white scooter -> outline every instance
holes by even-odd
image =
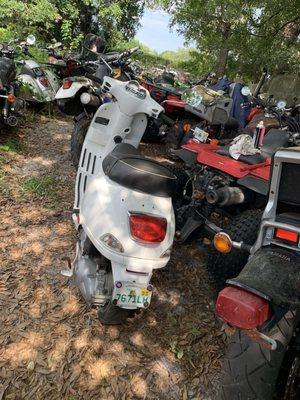
[[[41,68],[40,64],[33,60],[24,60],[18,64],[21,64],[21,69],[17,79],[22,85],[24,89],[22,91],[22,97],[29,103],[33,105],[48,103],[53,101],[60,86],[59,80],[51,70]],[[28,46],[34,45],[36,40],[34,35],[29,35],[26,41],[19,46],[25,54],[28,54]]]
[[[75,259],[70,265],[70,270],[61,271],[63,275],[73,277],[83,296],[89,304],[97,306],[100,321],[105,324],[118,324],[123,322],[138,309],[147,308],[150,304],[153,288],[150,282],[153,270],[164,267],[169,260],[175,232],[175,220],[171,197],[176,189],[176,177],[165,167],[141,155],[137,149],[146,127],[148,116],[156,118],[163,112],[163,108],[150,97],[149,92],[140,86],[136,81],[123,82],[105,76],[101,91],[108,93],[112,96],[113,102],[101,105],[95,114],[89,128],[83,146],[76,181],[73,219],[79,234]]]

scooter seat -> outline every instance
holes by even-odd
[[[152,160],[145,158],[133,145],[122,143],[116,146],[104,159],[102,165],[104,173],[113,181],[127,188],[160,197],[172,197],[176,190],[176,176],[172,174],[168,168]]]

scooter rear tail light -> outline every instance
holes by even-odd
[[[157,217],[151,215],[134,213],[130,213],[129,218],[131,235],[135,240],[143,242],[154,243],[159,243],[163,241],[166,235],[167,225],[167,221],[165,218]]]
[[[40,77],[39,80],[41,84],[45,87],[48,87],[49,85],[49,83],[48,78],[43,76],[44,77]]]
[[[72,80],[68,79],[64,80],[63,83],[62,88],[64,89],[68,89],[72,86],[73,82]]]
[[[216,304],[216,311],[221,318],[230,325],[242,329],[254,329],[262,324],[269,319],[270,313],[270,307],[268,302],[260,297],[254,294],[239,288],[232,286],[228,286],[219,293]]]
[[[299,235],[298,233],[283,229],[279,228],[278,227],[275,231],[275,233],[274,237],[277,239],[290,242],[296,244],[299,242]]]

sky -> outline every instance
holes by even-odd
[[[170,17],[165,13],[161,11],[156,10],[152,10],[146,9],[143,16],[141,20],[141,28],[137,31],[136,37],[138,40],[152,49],[161,52],[167,50],[176,50],[180,48],[184,47],[184,38],[177,33],[175,29],[170,30],[169,25]]]

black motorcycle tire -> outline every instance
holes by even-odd
[[[90,124],[90,120],[86,116],[78,121],[75,121],[74,127],[71,134],[71,140],[70,144],[71,146],[71,156],[72,162],[75,168],[77,169],[78,167],[81,153],[84,140]]]
[[[212,246],[209,250],[206,264],[205,265],[209,280],[212,286],[218,291],[224,288],[227,279],[236,277],[245,265],[249,256],[247,252],[236,249],[232,249],[230,253],[226,254],[220,253]],[[252,245],[255,243],[260,225],[261,221],[262,211],[258,209],[251,210],[247,210],[232,218],[224,228],[224,231],[229,234],[229,235],[233,241],[242,241],[247,244]]]
[[[223,362],[223,374],[220,388],[217,400],[261,400],[290,399],[290,397],[283,396],[287,389],[286,387],[291,369],[292,359],[295,358],[295,352],[291,344],[291,340],[297,327],[298,316],[289,311],[267,335],[277,341],[277,350],[272,350],[268,349],[250,339],[243,331],[237,331],[230,339],[228,349]]]

